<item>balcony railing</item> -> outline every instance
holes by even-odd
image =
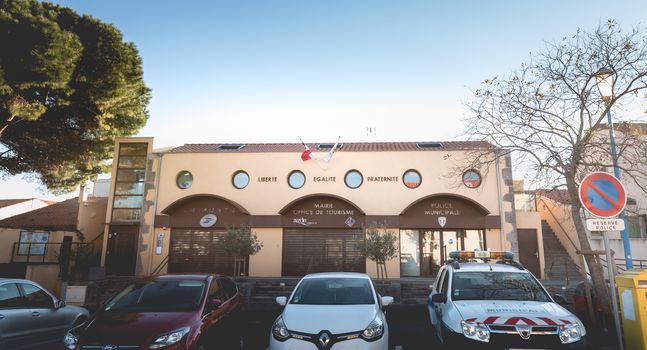
[[[61,264],[65,258],[72,260],[80,254],[87,256],[94,256],[94,245],[90,243],[86,243],[74,242],[69,245],[69,251],[65,253],[65,243],[61,242],[53,243],[40,243],[18,242],[14,242],[12,248],[11,263],[17,263],[40,264]]]

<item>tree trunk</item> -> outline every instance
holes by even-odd
[[[2,137],[2,135],[11,123],[16,117],[15,115],[12,115],[8,117],[6,121],[1,124],[0,125],[0,140]]]
[[[608,319],[612,314],[610,303],[610,297],[609,288],[604,277],[603,268],[598,259],[592,255],[585,255],[584,257],[588,266],[596,296],[603,306],[603,310]],[[585,251],[591,251],[591,246],[587,236],[585,227],[580,215],[581,207],[577,186],[573,180],[567,180],[567,187],[569,192],[571,203],[571,214],[577,233],[578,239],[580,243],[580,250]],[[607,265],[609,266],[614,262],[608,262]],[[611,274],[609,277],[614,278]]]

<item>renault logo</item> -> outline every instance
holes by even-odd
[[[105,344],[101,346],[101,350],[113,350],[117,349],[117,345],[111,344]]]
[[[518,332],[522,339],[526,340],[530,338],[531,332],[531,328],[530,326],[518,325],[516,327],[517,332]]]
[[[319,336],[318,341],[321,346],[322,349],[327,349],[330,342],[331,338],[330,334],[324,331]]]

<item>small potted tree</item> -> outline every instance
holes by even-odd
[[[377,275],[378,279],[388,279],[388,275],[385,262],[397,256],[397,249],[396,245],[397,239],[397,235],[392,231],[386,229],[386,224],[377,225],[373,223],[364,229],[365,239],[358,244],[357,248],[365,258],[375,261],[377,269]]]
[[[228,227],[224,239],[224,250],[229,254],[234,256],[234,277],[244,276],[246,271],[247,258],[251,255],[254,255],[260,251],[263,246],[263,242],[259,241],[257,235],[252,231],[250,226],[246,225]]]

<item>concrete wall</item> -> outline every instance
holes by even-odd
[[[464,156],[464,152],[454,151],[444,152],[438,151],[414,152],[336,152],[333,159],[324,169],[317,160],[303,162],[297,153],[168,153],[163,155],[157,207],[157,214],[177,200],[187,196],[206,193],[218,195],[238,203],[253,215],[275,215],[288,203],[305,195],[319,193],[331,193],[342,197],[356,204],[369,215],[399,215],[408,205],[425,196],[438,193],[451,193],[467,197],[481,204],[493,215],[499,215],[496,178],[494,169],[485,175],[481,186],[474,190],[461,185],[460,175],[451,174],[453,168]],[[402,173],[411,168],[417,169],[422,174],[422,183],[417,189],[406,188],[401,181]],[[344,183],[344,175],[350,169],[358,169],[364,176],[364,183],[359,189],[349,189]],[[287,183],[287,176],[293,170],[302,170],[308,179],[301,189],[291,189]],[[245,170],[250,176],[250,184],[242,190],[234,188],[231,183],[231,177],[237,170]],[[189,189],[180,189],[176,184],[177,173],[184,170],[191,171],[195,180]],[[367,176],[396,176],[401,180],[394,182],[367,182]],[[336,182],[313,182],[313,176],[335,177]],[[277,182],[259,182],[258,177],[277,177]],[[448,155],[448,160],[443,159]]]
[[[106,211],[106,201],[89,198],[89,200],[81,202],[79,206],[79,211],[77,225],[78,230],[84,235],[86,243],[92,241],[103,233]]]
[[[281,228],[253,228],[253,232],[257,234],[258,239],[263,243],[263,247],[257,254],[250,256],[249,263],[249,275],[259,277],[275,277],[281,275],[282,263],[282,256],[283,232]]]
[[[58,278],[60,269],[59,265],[28,265],[25,278],[33,281],[39,284],[45,288],[60,299],[62,283]]]

